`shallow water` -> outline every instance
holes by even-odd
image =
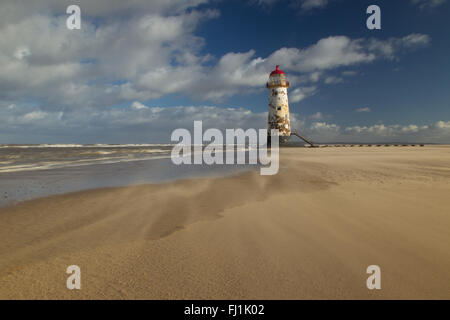
[[[0,146],[0,206],[10,205],[20,201],[46,196],[96,188],[122,186],[146,183],[157,183],[179,179],[210,176],[222,176],[257,169],[258,165],[174,165],[170,159],[171,145],[74,145],[52,146],[43,145],[39,146]]]
[[[74,144],[58,145],[45,145],[0,145],[0,173],[6,172],[10,172],[51,169],[94,164],[114,163],[128,161],[135,161],[169,157],[173,146],[165,144],[123,145],[107,145],[103,144],[89,145],[78,145]]]

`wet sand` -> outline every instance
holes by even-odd
[[[177,166],[168,158],[125,162],[85,165],[44,170],[35,170],[11,172],[0,172],[0,207],[11,205],[23,201],[60,194],[64,194],[72,192],[109,187],[118,187],[130,185],[152,183],[159,183],[182,179],[202,177],[216,177],[258,169],[257,165],[249,166],[245,165],[233,166],[211,165]]]
[[[274,176],[260,176],[258,171],[244,173],[230,177],[190,179],[160,184],[89,190],[37,199],[0,209],[0,299],[13,299],[256,299],[450,299],[450,146],[427,146],[423,147],[322,148],[318,149],[288,148],[281,150],[280,173]],[[74,264],[81,268],[81,290],[67,290],[65,268]],[[366,267],[377,264],[381,269],[381,290],[368,290],[366,286]]]

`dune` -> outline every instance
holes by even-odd
[[[450,145],[394,148],[281,148],[279,173],[274,176],[262,176],[256,171],[225,177],[182,180],[166,183],[89,190],[28,201],[0,209],[0,299],[450,299]],[[66,285],[66,267],[77,264],[81,270],[81,290],[67,290]],[[378,265],[381,270],[381,290],[369,290],[366,286],[368,265]]]

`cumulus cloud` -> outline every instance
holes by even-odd
[[[296,48],[280,48],[267,57],[256,57],[254,49],[244,53],[229,53],[221,57],[216,66],[200,68],[191,73],[191,79],[200,79],[195,83],[187,82],[184,90],[195,96],[205,99],[219,99],[230,96],[243,91],[252,92],[251,89],[261,88],[267,80],[267,74],[272,70],[274,65],[279,64],[288,72],[292,84],[309,83],[317,82],[321,77],[325,78],[324,83],[329,84],[341,83],[344,79],[334,76],[325,76],[324,73],[337,68],[355,66],[366,63],[370,63],[377,59],[387,58],[392,60],[401,51],[416,48],[428,44],[430,40],[429,36],[420,34],[413,34],[402,38],[393,38],[386,40],[368,39],[351,39],[345,36],[334,36],[325,38],[312,45],[302,49]],[[295,88],[290,101],[297,102],[305,98],[305,88]],[[346,73],[351,74],[352,70]],[[198,84],[201,83],[200,90]]]
[[[429,125],[418,125],[414,124],[406,125],[389,125],[379,124],[371,126],[354,126],[345,128],[345,133],[351,136],[357,135],[360,139],[364,141],[395,142],[417,142],[440,143],[448,143],[450,140],[450,121],[439,121]]]
[[[389,59],[395,59],[399,52],[403,50],[408,49],[418,48],[426,46],[431,42],[431,38],[425,34],[411,34],[401,38],[390,38],[386,40],[371,39],[368,45],[370,50],[375,53]]]
[[[437,128],[443,130],[450,130],[450,121],[444,122],[446,121],[438,121],[438,123],[437,121],[435,125],[436,127]]]
[[[324,82],[326,83],[324,84],[336,84],[341,83],[345,80],[343,79],[338,77],[332,76],[330,76],[326,78]]]
[[[26,2],[6,0],[0,2],[0,105],[2,138],[6,141],[20,135],[52,137],[59,130],[74,138],[76,132],[94,137],[115,127],[128,128],[131,137],[144,138],[136,131],[138,127],[144,134],[152,130],[146,128],[170,127],[178,119],[188,119],[195,114],[196,119],[206,117],[236,121],[234,127],[240,123],[239,119],[258,119],[265,126],[267,116],[242,109],[222,109],[217,107],[198,109],[192,114],[181,107],[168,108],[148,107],[143,102],[173,94],[190,97],[202,102],[224,101],[237,94],[253,93],[263,89],[269,73],[279,63],[288,74],[291,82],[290,101],[296,103],[318,92],[320,83],[333,84],[343,80],[334,74],[344,67],[348,76],[353,72],[351,68],[380,59],[395,59],[404,51],[424,46],[430,42],[429,35],[413,34],[401,38],[381,39],[352,39],[346,36],[330,36],[302,48],[283,47],[261,58],[253,49],[243,52],[229,52],[217,57],[205,51],[205,39],[196,35],[199,25],[219,16],[220,12],[201,6],[208,0],[138,0],[132,1],[104,0],[94,1],[82,0],[77,2],[82,9],[82,30],[67,30],[65,9],[73,1],[47,0]],[[305,1],[300,3],[309,8],[325,6],[326,1]],[[124,110],[117,105],[129,105]],[[111,131],[111,138],[118,133]],[[122,142],[126,138],[116,137]]]
[[[160,86],[166,90],[156,90],[149,84],[148,73],[158,74],[171,71],[172,64],[177,64],[176,74],[187,78],[187,71],[207,60],[208,56],[201,56],[197,54],[205,41],[193,34],[198,24],[205,20],[215,18],[218,13],[213,10],[195,11],[197,10],[181,11],[175,7],[177,3],[184,9],[188,2],[171,1],[156,7],[157,1],[141,12],[138,10],[147,3],[143,1],[134,1],[127,6],[130,12],[139,12],[129,18],[106,20],[99,25],[95,25],[94,21],[85,16],[109,15],[108,7],[115,11],[118,7],[105,3],[93,6],[90,1],[81,3],[83,17],[81,30],[77,31],[68,30],[65,25],[65,11],[60,11],[60,15],[51,16],[53,5],[55,10],[61,6],[49,0],[48,7],[40,2],[39,5],[48,9],[47,15],[40,14],[38,9],[29,15],[0,28],[0,99],[6,100],[21,97],[43,99],[42,104],[48,107],[90,105],[116,104],[133,98],[127,85],[136,91],[136,98],[142,97],[151,98],[175,91],[180,85],[176,81]],[[9,6],[20,12],[21,6],[5,1],[0,4],[0,13]],[[174,15],[162,15],[166,8],[173,8]],[[204,1],[190,1],[195,4]]]
[[[61,1],[47,1],[46,15],[33,4],[34,12],[21,2],[3,1],[0,5],[0,10],[8,24],[3,21],[0,27],[0,100],[36,99],[43,107],[48,109],[90,107],[119,104],[136,100],[144,101],[170,94],[179,93],[204,101],[222,101],[236,94],[251,93],[262,88],[267,80],[267,76],[276,64],[281,64],[289,74],[294,90],[303,83],[316,82],[323,78],[326,84],[338,83],[342,79],[325,74],[329,71],[341,67],[349,67],[371,62],[379,58],[393,58],[401,51],[421,46],[429,41],[429,36],[416,34],[397,39],[381,40],[352,39],[345,36],[334,36],[325,38],[305,48],[281,48],[266,57],[259,57],[254,50],[243,52],[229,52],[218,58],[203,52],[205,40],[195,35],[198,25],[219,15],[216,10],[198,9],[198,5],[206,2],[201,0],[181,1],[154,1],[147,7],[144,1],[120,2],[110,4],[87,1],[81,3],[83,18],[82,29],[78,31],[68,30],[65,26],[66,15]],[[293,98],[294,102],[302,100],[305,95],[299,87]],[[120,8],[125,12],[120,18],[112,19],[107,18],[119,14]],[[16,20],[3,14],[9,10]],[[102,22],[96,23],[99,16]]]
[[[356,76],[358,73],[355,71],[343,71],[342,74],[342,76],[349,77]]]
[[[314,122],[308,127],[302,129],[302,131],[305,134],[316,143],[325,142],[338,141],[341,134],[341,127],[336,124],[332,124],[325,122]]]
[[[300,87],[293,90],[289,93],[289,96],[290,102],[295,103],[299,102],[308,97],[315,94],[317,92],[317,88],[313,86],[309,87]]]
[[[0,24],[9,23],[20,20],[25,20],[31,15],[37,14],[54,16],[55,15],[65,14],[67,7],[76,3],[82,10],[82,16],[113,19],[125,17],[145,15],[151,13],[159,15],[176,14],[182,13],[186,10],[207,3],[209,0],[135,0],[131,1],[113,0],[79,0],[75,1],[69,0],[51,0],[29,1],[2,0],[0,15]]]
[[[312,139],[319,142],[340,142],[363,143],[391,143],[395,142],[414,143],[449,143],[450,139],[450,121],[439,121],[428,125],[418,125],[414,124],[406,125],[400,125],[396,124],[392,125],[378,124],[370,126],[348,126],[343,128],[336,124],[321,122],[314,122],[309,126],[305,126],[301,129]]]
[[[328,4],[328,0],[299,0],[301,8],[305,10],[309,10],[318,8],[322,8],[326,6]]]
[[[316,112],[316,113],[311,115],[311,116],[308,117],[311,119],[316,120],[320,120],[324,118],[323,114],[320,112]]]
[[[86,143],[160,143],[170,142],[170,136],[172,131],[177,128],[183,128],[192,129],[194,120],[202,120],[205,128],[216,128],[223,130],[230,128],[252,128],[261,129],[267,126],[267,112],[254,112],[245,108],[228,108],[213,106],[178,106],[170,107],[148,106],[136,100],[128,106],[117,108],[103,108],[94,110],[88,114],[82,109],[71,109],[64,111],[44,111],[32,105],[23,105],[10,108],[6,107],[0,107],[0,143],[11,143],[12,139],[16,143],[65,143],[69,142]],[[439,121],[426,125],[411,124],[407,125],[392,125],[378,124],[370,126],[351,126],[343,127],[337,124],[323,121],[324,115],[319,112],[307,117],[302,117],[294,113],[291,114],[291,128],[296,129],[317,143],[340,142],[353,142],[357,143],[370,142],[399,142],[450,143],[450,121]]]
[[[48,143],[73,142],[90,143],[94,142],[105,143],[148,143],[168,142],[172,131],[177,128],[183,128],[192,129],[194,120],[202,120],[205,128],[217,128],[223,130],[227,128],[266,128],[267,122],[267,112],[256,113],[244,108],[226,108],[214,106],[178,106],[170,107],[148,106],[135,100],[131,105],[119,108],[103,108],[94,110],[87,114],[83,109],[73,109],[65,111],[51,112],[43,111],[32,105],[24,105],[19,108],[0,108],[0,143],[11,143],[12,139],[17,143]],[[292,121],[295,123],[295,114]],[[55,136],[53,132],[59,132]]]
[[[360,113],[365,112],[371,112],[371,109],[368,107],[361,107],[363,108],[359,108],[354,111]]]
[[[143,109],[147,109],[149,108],[145,105],[137,101],[134,101],[131,105],[131,107],[138,110]]]

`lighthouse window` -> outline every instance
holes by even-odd
[[[281,107],[278,107],[277,110],[281,110]]]

